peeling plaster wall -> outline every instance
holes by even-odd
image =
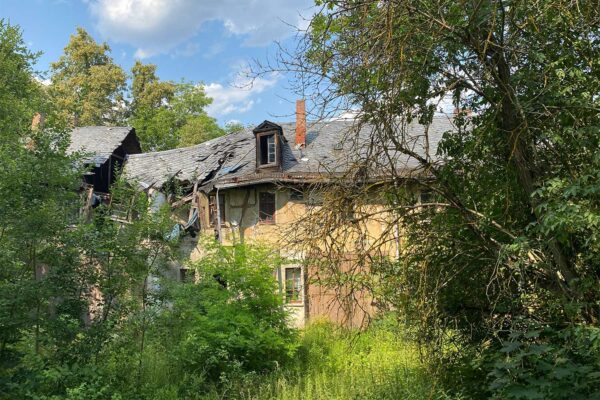
[[[290,248],[284,235],[307,214],[307,203],[303,200],[291,200],[292,190],[267,184],[218,191],[220,196],[225,196],[225,220],[221,225],[221,236],[223,245],[230,245],[241,242],[248,243],[262,243],[279,250],[281,256],[291,261],[293,265],[302,267],[302,282],[303,292],[301,304],[285,305],[290,314],[290,322],[293,326],[300,327],[304,326],[308,319],[327,318],[339,323],[359,327],[368,317],[366,313],[375,311],[370,298],[363,293],[357,296],[361,304],[350,309],[336,301],[335,294],[332,290],[310,283],[314,268],[310,267],[305,271],[302,262],[303,258],[298,249]],[[276,198],[275,224],[268,224],[258,221],[258,196],[261,191],[275,192]],[[376,240],[384,236],[389,236],[391,232],[385,232],[385,224],[381,222],[387,218],[384,212],[377,220],[368,221],[366,225],[368,240]],[[395,257],[399,250],[398,245],[399,241],[392,237],[379,248],[382,253]],[[208,225],[208,216],[204,216],[203,235],[214,235],[215,227]],[[365,212],[381,212],[381,205],[366,206]],[[348,254],[353,253],[353,244],[356,238],[348,237]],[[283,265],[278,276],[281,285],[285,273]],[[198,249],[192,255],[193,260],[198,259],[202,252]],[[208,210],[208,199],[205,195],[205,209]]]

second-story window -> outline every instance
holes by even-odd
[[[259,195],[259,222],[269,224],[275,224],[275,207],[276,209],[275,200],[275,193],[269,192],[261,192]]]
[[[259,138],[260,152],[260,164],[262,165],[275,164],[277,160],[276,155],[276,143],[275,134],[265,135]]]

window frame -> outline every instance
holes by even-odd
[[[277,197],[276,192],[270,191],[262,191],[258,193],[258,223],[261,224],[272,225],[276,224]],[[261,198],[264,195],[273,195],[272,208],[272,213],[270,219],[263,218],[261,214],[264,214],[262,207],[263,202]]]
[[[208,203],[209,221],[209,225],[214,228],[217,224],[217,219],[216,194],[214,195],[209,195]],[[219,210],[218,214],[220,217],[220,224],[223,225],[226,221],[226,217],[225,208],[226,204],[225,201],[225,197],[223,194],[219,194]]]
[[[279,166],[280,162],[280,156],[279,158],[280,149],[279,142],[280,138],[277,132],[271,131],[264,132],[258,133],[256,135],[257,168]],[[263,153],[263,141],[266,141],[264,151],[266,154]],[[270,162],[270,157],[271,153],[274,159]],[[272,138],[271,144],[270,142],[269,138]]]
[[[429,189],[421,189],[420,191],[419,189],[418,199],[418,203],[419,205],[432,203],[435,201],[435,193],[433,190]]]
[[[283,269],[283,290],[284,304],[289,305],[302,305],[304,302],[304,294],[302,267],[300,266],[284,266]],[[288,282],[292,282],[291,287],[291,296],[288,295],[290,287],[289,288]],[[288,271],[292,271],[291,279],[288,279]],[[295,299],[291,299],[296,295],[298,297]]]

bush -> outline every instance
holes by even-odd
[[[600,328],[580,325],[558,330],[547,327],[511,332],[509,340],[503,341],[501,349],[490,356],[490,391],[493,399],[522,400],[543,399],[547,400],[572,399],[600,399]]]
[[[247,376],[229,388],[227,392],[213,392],[205,399],[218,399],[227,398],[249,400],[274,399],[282,400],[293,399],[313,399],[317,400],[344,399],[371,399],[375,400],[396,399],[416,399],[447,400],[451,399],[437,385],[437,381],[428,371],[425,364],[421,361],[417,346],[404,338],[404,333],[396,326],[389,324],[377,324],[363,332],[342,329],[324,321],[310,324],[303,332],[299,343],[298,356],[293,364],[264,376]]]
[[[171,286],[166,297],[169,301],[168,307],[160,313],[150,334],[154,341],[155,350],[165,349],[168,368],[182,378],[180,395],[186,397],[192,396],[207,389],[210,385],[218,385],[243,374],[268,372],[289,361],[295,350],[295,331],[287,326],[287,316],[278,293],[273,271],[279,263],[278,257],[267,249],[238,245],[231,248],[210,245],[207,256],[191,266],[196,270],[197,281]]]

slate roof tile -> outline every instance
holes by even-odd
[[[255,139],[251,129],[217,138],[195,146],[159,152],[129,155],[124,170],[127,177],[149,185],[161,186],[169,179],[176,175],[178,180],[191,182],[197,179],[201,182],[220,185],[268,179],[302,178],[322,174],[333,174],[342,173],[358,158],[374,155],[366,153],[368,149],[374,149],[375,158],[383,174],[390,167],[388,159],[378,154],[377,148],[385,146],[394,149],[393,143],[369,142],[377,135],[372,135],[372,127],[364,126],[358,134],[352,134],[353,121],[347,120],[307,123],[307,142],[304,148],[295,148],[295,123],[280,123],[284,137],[288,140],[282,144],[282,172],[256,173],[256,162]],[[425,128],[428,133],[428,147],[430,156],[436,154],[438,144],[444,132],[455,129],[449,116],[436,116],[431,124],[427,128],[414,122],[405,127],[406,142],[417,155],[424,155],[426,151]],[[415,169],[419,166],[418,161],[399,152],[390,151],[395,168]]]
[[[77,152],[81,152],[86,155],[83,161],[87,164],[95,164],[98,166],[104,163],[123,142],[132,129],[131,127],[116,127],[93,126],[75,128],[71,133],[71,142],[66,153],[71,154]]]

